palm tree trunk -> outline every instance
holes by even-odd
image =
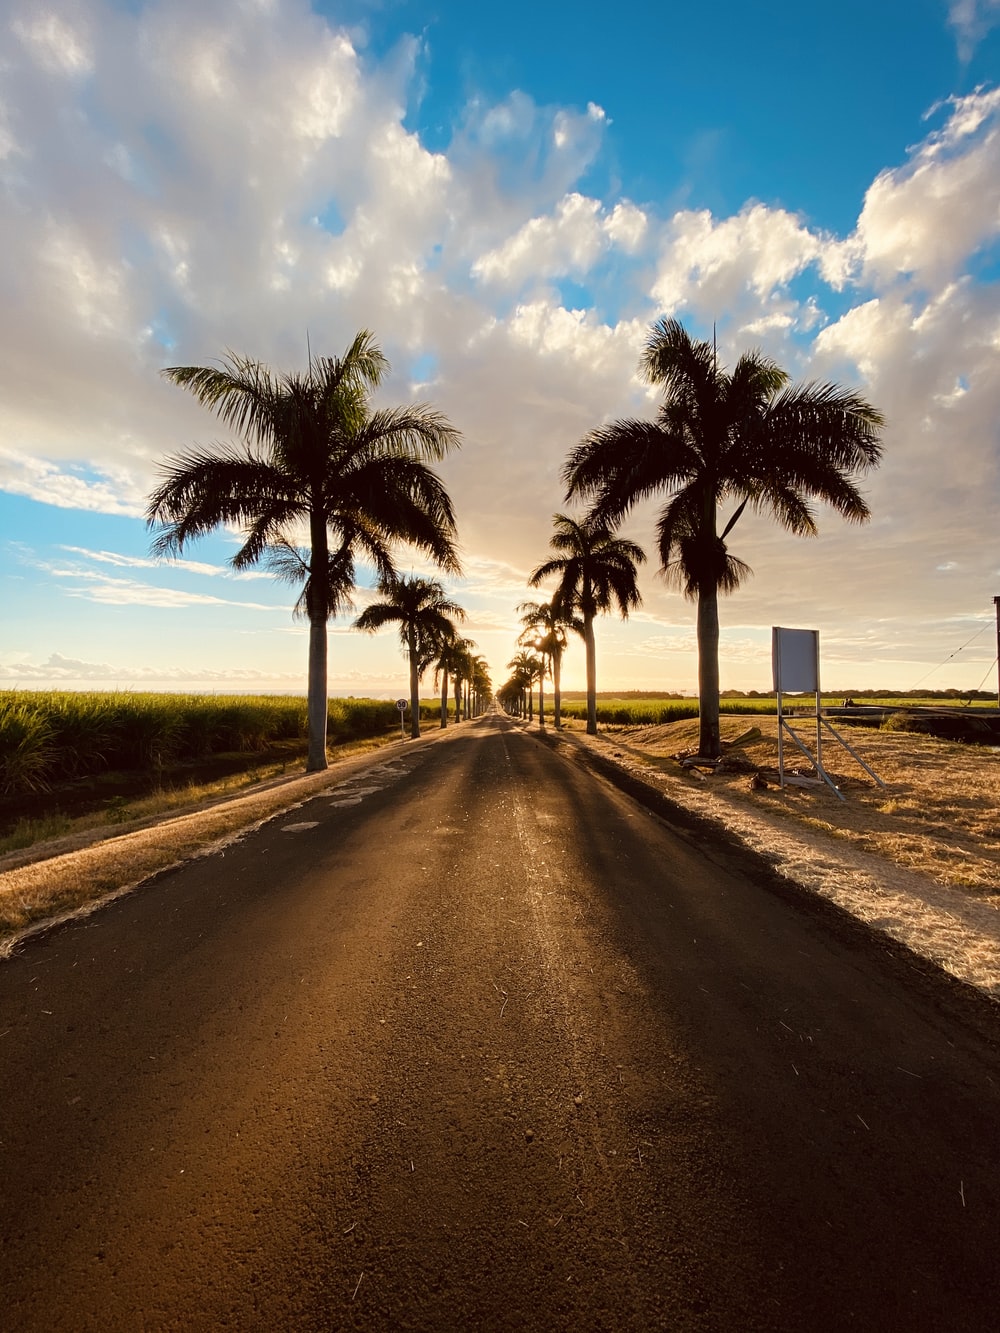
[[[415,632],[410,631],[408,635],[408,651],[410,674],[411,727],[410,732],[411,739],[420,738],[419,693],[418,656]]]
[[[544,677],[545,673],[544,658],[543,658],[542,670],[539,677],[539,725],[540,729],[544,729],[545,725],[544,708]]]
[[[555,651],[552,656],[554,707],[553,705],[554,725],[557,730],[561,727],[561,651]]]
[[[307,772],[324,771],[328,766],[326,746],[328,706],[327,693],[327,665],[328,647],[327,624],[325,615],[315,614],[310,618],[309,644],[307,716],[308,720],[308,741]]]
[[[308,742],[307,771],[324,771],[327,767],[328,659],[327,609],[329,601],[329,560],[327,528],[320,499],[313,493],[310,505],[310,574],[313,592],[310,620],[307,712],[308,722]]]
[[[597,735],[596,702],[596,647],[593,615],[585,615],[586,682],[587,694],[587,734]]]
[[[459,676],[455,675],[453,681],[455,716],[455,720],[456,724],[461,723],[460,682]]]
[[[697,614],[697,635],[699,659],[698,673],[699,681],[699,756],[716,760],[721,754],[719,699],[719,625],[717,589],[699,591]]]
[[[440,725],[442,729],[447,728],[448,694],[448,678],[447,673],[442,671],[442,687],[440,717]]]

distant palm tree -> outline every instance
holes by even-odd
[[[520,682],[525,698],[526,706],[525,710],[529,721],[534,721],[533,685],[544,676],[545,665],[540,656],[522,649],[507,665],[513,671],[515,679]]]
[[[557,729],[561,726],[561,660],[567,644],[567,630],[571,629],[583,636],[583,621],[561,606],[557,598],[545,602],[528,601],[520,604],[518,610],[524,629],[517,642],[532,643],[551,662],[554,700],[554,723]]]
[[[382,599],[365,608],[355,622],[355,628],[370,634],[390,624],[398,625],[400,640],[409,661],[411,715],[411,738],[420,738],[419,708],[419,683],[424,671],[434,660],[444,642],[455,639],[457,635],[455,620],[464,620],[465,612],[459,605],[447,598],[443,587],[439,581],[416,576],[409,576],[381,581],[378,590]]]
[[[594,621],[597,614],[609,612],[616,604],[623,619],[642,601],[637,586],[637,566],[645,561],[645,554],[636,543],[616,536],[613,524],[592,514],[578,520],[558,513],[554,518],[555,532],[549,544],[562,554],[538,566],[527,581],[534,588],[553,577],[560,580],[553,600],[568,614],[578,612],[586,649],[587,733],[596,735],[596,653]]]
[[[553,649],[558,649],[557,637],[553,632],[543,633],[535,625],[528,625],[518,637],[518,643],[527,645],[534,649],[535,670],[534,677],[539,683],[539,727],[545,728],[544,695],[544,680],[553,670]],[[563,647],[565,644],[565,635],[563,635]]]
[[[327,670],[327,621],[340,596],[330,590],[337,577],[337,559],[365,558],[382,579],[394,573],[388,552],[396,541],[411,544],[449,571],[458,572],[453,509],[446,489],[428,465],[459,444],[458,434],[444,416],[424,405],[372,410],[369,395],[385,376],[389,365],[370,332],[362,331],[342,356],[313,359],[307,372],[277,374],[261,363],[230,354],[218,367],[173,367],[162,373],[187,390],[246,439],[244,444],[191,449],[164,462],[164,480],[151,496],[147,510],[148,524],[162,527],[152,546],[157,554],[179,555],[190,541],[226,524],[244,529],[244,543],[230,561],[236,570],[251,567],[276,549],[292,548],[296,531],[308,527],[309,549],[301,556],[308,592],[303,606],[309,619],[309,771],[326,768]]]
[[[465,641],[456,655],[456,663],[453,679],[454,700],[456,720],[468,720],[468,712],[466,698],[466,684],[471,675],[473,662],[472,649],[475,645],[470,641]]]
[[[477,655],[472,662],[472,675],[471,679],[472,701],[472,710],[473,716],[478,715],[487,705],[492,695],[492,684],[487,659],[481,655]]]
[[[570,455],[564,471],[568,497],[590,500],[597,518],[615,524],[638,502],[661,492],[669,497],[658,518],[658,545],[663,572],[697,604],[701,755],[715,759],[721,752],[719,725],[718,595],[735,590],[752,571],[728,552],[726,539],[745,510],[766,511],[793,533],[813,535],[817,529],[809,500],[815,496],[852,521],[863,522],[871,515],[853,478],[880,462],[882,415],[856,393],[830,384],[790,386],[787,373],[758,351],[742,354],[731,374],[719,367],[713,343],[693,340],[676,320],[662,320],[652,326],[639,367],[649,383],[663,385],[664,397],[656,421],[620,420],[592,431]],[[719,506],[734,501],[735,509],[720,532]]]
[[[455,723],[460,721],[460,709],[458,700],[459,682],[468,660],[470,651],[474,645],[473,641],[456,635],[453,639],[444,639],[439,646],[435,666],[435,685],[440,679],[441,687],[441,713],[440,726],[444,729],[447,725],[449,676],[454,683],[456,695]]]

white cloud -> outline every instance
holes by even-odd
[[[644,211],[628,201],[624,201],[616,204],[602,225],[604,230],[613,243],[629,254],[637,253],[648,232],[648,217]]]
[[[25,11],[27,16],[14,18],[11,25],[13,31],[43,69],[57,74],[80,75],[90,73],[93,67],[91,44],[83,26],[52,10]]]
[[[473,266],[473,273],[488,282],[519,284],[527,277],[540,277],[585,271],[591,267],[600,253],[602,233],[599,217],[600,203],[573,192],[559,202],[554,216],[533,218],[499,248],[481,257]]]
[[[14,452],[0,446],[0,486],[8,492],[61,508],[139,517],[144,509],[123,476],[113,478],[108,474],[95,480],[63,470],[55,464],[44,459]]]
[[[121,606],[127,605],[174,609],[202,606],[232,606],[251,610],[272,612],[279,610],[287,614],[286,609],[269,605],[223,598],[176,589],[158,587],[136,581],[103,576],[91,571],[52,568],[49,572],[55,577],[81,581],[81,586],[67,590],[67,595],[102,604]]]
[[[181,608],[199,606],[232,606],[250,610],[287,613],[286,606],[229,599],[183,589],[169,588],[108,574],[81,564],[60,565],[22,551],[21,560],[51,577],[75,585],[66,587],[65,595],[107,605],[129,605],[162,608]],[[156,562],[135,558],[115,557],[109,553],[83,552],[88,559],[123,567],[155,567]],[[194,562],[182,562],[192,572],[202,572]]]
[[[273,576],[261,570],[235,571],[225,566],[179,558],[165,559],[133,556],[107,551],[97,551],[69,545],[59,548],[98,563],[111,565],[118,568],[175,569],[190,573],[236,580],[271,580]]]
[[[627,202],[619,203],[608,214],[597,200],[572,191],[559,200],[553,213],[531,219],[498,247],[479,257],[472,266],[473,275],[488,283],[516,287],[530,280],[537,283],[551,277],[586,274],[613,245],[628,253],[635,253],[646,233],[647,219],[642,210]]]
[[[945,126],[914,148],[906,165],[881,172],[868,190],[858,223],[857,237],[866,274],[881,284],[900,275],[911,275],[920,285],[932,287],[952,280],[974,254],[1000,235],[1000,87],[949,100],[950,112]]]
[[[892,357],[912,326],[913,310],[900,299],[874,298],[852,308],[837,321],[818,332],[814,345],[818,364],[829,363],[840,365],[856,366],[862,377],[869,382],[875,379],[879,367],[888,357]]]
[[[96,0],[60,0],[41,9],[21,3],[0,38],[4,85],[0,124],[0,271],[6,299],[0,325],[0,488],[53,506],[141,518],[162,457],[226,435],[214,418],[157,374],[162,364],[204,363],[230,347],[287,369],[304,364],[307,330],[313,351],[340,351],[361,326],[377,330],[395,366],[382,401],[400,401],[430,378],[434,400],[465,434],[465,449],[441,467],[457,506],[468,563],[467,596],[486,600],[477,623],[500,630],[504,607],[533,594],[517,581],[546,555],[552,512],[563,507],[561,469],[568,449],[602,419],[651,410],[634,371],[649,321],[663,312],[720,328],[720,352],[759,342],[799,377],[828,375],[859,383],[890,419],[884,467],[867,484],[881,525],[858,534],[824,518],[821,544],[803,544],[785,584],[790,539],[750,525],[738,532],[759,579],[737,600],[769,623],[778,589],[786,600],[822,583],[822,607],[842,618],[856,615],[858,586],[883,617],[916,576],[927,579],[914,615],[943,610],[959,576],[935,566],[967,565],[968,531],[996,523],[999,329],[994,291],[973,276],[977,259],[988,264],[1000,230],[1000,91],[982,90],[942,105],[942,124],[873,181],[852,234],[832,237],[789,209],[752,201],[730,216],[687,209],[665,216],[614,193],[596,198],[592,172],[611,124],[601,107],[542,107],[524,92],[470,103],[446,148],[434,153],[407,127],[420,42],[407,41],[381,62],[304,3],[234,5],[225,0],[161,0],[109,10]],[[77,593],[113,604],[195,605],[196,595],[76,571]],[[145,569],[143,560],[94,549],[67,531],[88,567]],[[994,5],[953,5],[955,29],[972,35],[993,13]],[[662,621],[675,602],[649,577],[649,615]],[[972,605],[994,573],[985,558],[963,585]],[[580,284],[581,298],[563,303],[556,287],[566,277]],[[188,561],[178,571],[215,578],[220,568]],[[834,561],[844,581],[816,577],[816,564]],[[648,514],[638,516],[636,537],[649,542]]]
[[[727,312],[745,305],[748,295],[757,301],[783,286],[822,255],[824,242],[787,211],[753,203],[733,217],[717,220],[707,211],[677,213],[663,235],[661,264],[651,292],[660,308],[671,312],[687,305]]]
[[[949,21],[956,31],[960,55],[965,61],[970,58],[975,47],[991,28],[1000,21],[1000,0],[951,0],[949,7]]]
[[[265,671],[249,667],[228,667],[224,670],[206,668],[202,666],[130,665],[117,665],[71,658],[59,653],[53,653],[43,662],[16,660],[0,663],[0,680],[22,684],[52,685],[89,682],[105,685],[142,684],[156,683],[176,686],[180,684],[228,684],[266,685],[272,688],[283,683],[290,688],[301,687],[301,673]]]

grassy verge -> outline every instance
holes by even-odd
[[[0,858],[0,957],[8,954],[17,938],[42,923],[53,923],[136,885],[143,880],[196,854],[203,853],[343,779],[351,758],[362,760],[365,754],[394,742],[393,736],[363,740],[337,748],[337,762],[320,774],[289,776],[243,775],[242,791],[233,779],[184,792],[163,793],[133,807],[127,819],[111,829],[106,822],[77,827],[57,838]]]

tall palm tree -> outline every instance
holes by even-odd
[[[312,359],[307,373],[276,373],[260,362],[230,354],[217,367],[185,366],[164,370],[165,377],[191,392],[243,438],[243,444],[191,449],[164,462],[163,480],[149,500],[147,520],[161,529],[152,546],[156,554],[179,555],[190,541],[226,524],[242,528],[245,540],[230,562],[236,570],[253,566],[277,546],[292,547],[297,530],[308,529],[308,595],[303,605],[309,620],[309,771],[326,768],[327,670],[327,621],[339,598],[331,595],[331,580],[337,577],[330,551],[344,553],[345,543],[386,579],[393,573],[388,549],[399,540],[418,548],[446,570],[458,572],[453,509],[446,489],[427,463],[442,459],[460,440],[444,416],[423,404],[373,411],[369,397],[388,371],[388,363],[369,331],[360,332],[342,356]]]
[[[571,629],[583,635],[583,621],[561,605],[556,597],[547,602],[527,601],[519,605],[518,610],[524,629],[517,642],[533,642],[550,661],[552,670],[554,705],[553,710],[555,728],[561,727],[561,660],[567,644],[567,630]]]
[[[411,715],[411,739],[420,737],[419,706],[419,683],[424,671],[434,660],[444,642],[457,638],[455,620],[464,620],[465,612],[459,605],[447,598],[440,581],[416,576],[381,580],[378,590],[382,599],[365,608],[355,622],[355,628],[371,634],[390,624],[398,625],[400,640],[409,661]]]
[[[594,622],[597,614],[609,612],[616,604],[623,620],[642,601],[637,586],[637,566],[645,561],[645,554],[636,543],[615,535],[615,524],[591,512],[580,521],[559,513],[554,516],[555,532],[549,544],[561,554],[537,566],[527,582],[535,588],[554,576],[559,580],[554,599],[560,607],[579,614],[586,651],[586,677],[588,710],[587,733],[596,735],[596,653]]]
[[[453,677],[454,700],[456,721],[468,720],[468,712],[466,704],[466,683],[471,674],[473,661],[472,650],[473,645],[470,640],[462,645],[457,654],[455,671]]]
[[[884,416],[856,393],[832,384],[790,385],[788,374],[760,352],[743,353],[731,373],[719,366],[713,343],[693,340],[676,320],[662,320],[652,326],[639,364],[646,381],[663,387],[664,395],[656,421],[620,420],[590,432],[570,455],[564,471],[568,497],[589,499],[598,518],[616,523],[638,502],[658,493],[668,497],[658,517],[657,534],[662,571],[697,605],[701,755],[715,759],[721,752],[719,727],[718,594],[733,592],[752,571],[728,551],[726,540],[745,510],[768,512],[793,534],[814,535],[817,530],[810,499],[821,499],[850,521],[863,522],[871,515],[854,478],[879,464]],[[718,510],[732,501],[734,510],[723,524]]]

